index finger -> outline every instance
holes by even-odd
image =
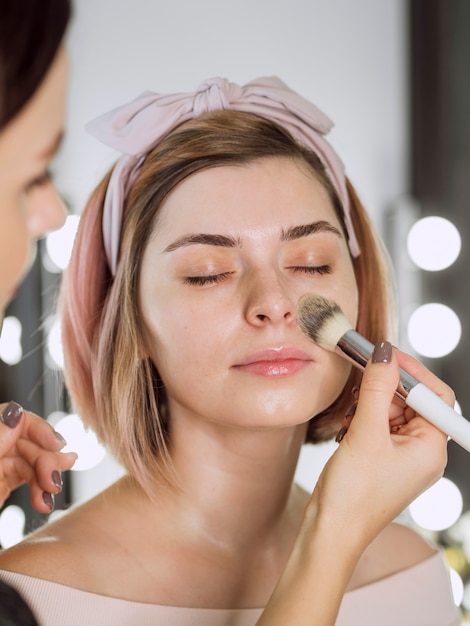
[[[364,370],[357,406],[356,415],[352,423],[352,427],[361,422],[366,423],[368,428],[376,429],[379,423],[384,430],[389,435],[389,412],[399,380],[399,371],[398,362],[392,346],[388,341],[376,343],[370,359]]]
[[[20,438],[29,440],[35,443],[45,449],[55,452],[59,451],[65,447],[67,443],[63,437],[44,419],[29,411],[23,411],[23,415],[20,427],[21,431]]]
[[[28,440],[34,443],[41,448],[53,452],[57,452],[63,449],[66,445],[65,439],[58,433],[54,429],[47,421],[32,413],[23,409],[18,403],[11,401],[12,402],[0,404],[0,458],[12,452],[20,439]]]
[[[15,446],[21,432],[19,425],[23,416],[23,408],[15,403],[11,402],[10,403],[0,405],[0,459],[8,455]]]

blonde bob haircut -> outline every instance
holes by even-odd
[[[315,153],[296,142],[288,132],[276,124],[252,113],[218,111],[187,121],[161,140],[148,155],[125,203],[117,272],[113,279],[108,267],[103,246],[102,225],[103,202],[110,172],[94,191],[82,215],[70,263],[63,280],[60,297],[65,379],[75,409],[132,477],[151,495],[162,480],[175,484],[169,453],[169,419],[165,389],[158,372],[145,351],[144,332],[138,301],[138,282],[143,254],[156,223],[159,207],[176,186],[197,171],[224,165],[240,165],[267,158],[286,157],[307,165],[326,190],[345,232],[342,206],[321,162]],[[352,260],[359,292],[358,330],[373,342],[393,338],[393,300],[388,259],[371,223],[351,184],[347,181],[352,220],[362,254]],[[353,369],[343,391],[330,408],[310,419],[306,442],[317,443],[333,438],[340,426],[342,418],[353,400],[352,388],[360,383],[360,373]]]

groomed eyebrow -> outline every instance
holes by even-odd
[[[205,245],[210,245],[220,247],[241,247],[241,239],[230,236],[217,234],[196,233],[185,235],[179,238],[165,248],[163,252],[170,252],[180,248],[198,244]],[[294,226],[286,230],[282,229],[280,237],[281,241],[291,241],[319,233],[324,232],[332,233],[341,238],[343,237],[339,229],[326,221],[320,221],[309,224]]]
[[[290,228],[281,232],[281,241],[291,241],[319,233],[326,232],[334,234],[341,238],[343,238],[341,231],[330,223],[323,220],[314,223],[296,226]]]
[[[196,244],[209,245],[221,247],[234,247],[241,246],[241,241],[237,238],[229,236],[217,234],[211,234],[199,233],[197,234],[191,234],[185,235],[179,238],[165,248],[163,252],[170,252],[182,247],[185,247]]]

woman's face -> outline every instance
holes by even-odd
[[[60,227],[66,218],[64,206],[47,175],[48,165],[59,144],[64,124],[67,63],[65,50],[61,48],[43,81],[33,96],[20,112],[0,132],[0,327],[5,307],[14,295],[19,283],[29,267],[34,257],[34,241],[48,231]]]
[[[146,349],[154,362],[166,387],[171,420],[202,418],[213,423],[252,428],[285,426],[303,423],[331,404],[345,385],[351,367],[338,356],[319,348],[302,334],[296,322],[296,309],[299,298],[308,293],[317,293],[337,302],[354,325],[357,317],[358,292],[347,244],[326,192],[305,164],[286,158],[268,158],[246,165],[217,167],[194,174],[179,185],[162,205],[157,224],[144,255],[139,286],[139,302],[145,328]]]

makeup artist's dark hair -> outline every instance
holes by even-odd
[[[65,378],[76,409],[129,472],[150,493],[158,478],[171,479],[171,465],[167,451],[168,411],[165,390],[157,370],[147,352],[138,301],[138,285],[142,258],[152,232],[158,227],[159,208],[174,188],[192,174],[205,169],[225,165],[239,165],[270,157],[290,158],[307,166],[325,189],[344,231],[342,206],[322,163],[316,154],[296,142],[288,132],[274,123],[251,113],[218,111],[187,121],[161,140],[147,157],[127,198],[124,210],[118,267],[114,280],[110,274],[103,247],[102,224],[103,202],[110,174],[98,186],[82,214],[71,260],[62,285],[61,300],[62,329],[65,363]],[[353,262],[359,290],[358,330],[375,342],[390,337],[391,292],[386,260],[379,240],[352,186],[348,182],[352,219],[362,254]],[[321,415],[311,418],[307,438],[309,442],[323,441],[335,435],[352,398],[352,388],[359,380],[357,370],[353,369],[344,391],[333,405]]]
[[[17,591],[12,588],[2,581],[0,581],[0,626],[12,626],[16,625],[27,626],[38,626],[38,623],[29,607]]]
[[[71,14],[71,0],[0,0],[0,129],[6,125],[23,107],[32,96],[43,80],[62,42]]]

